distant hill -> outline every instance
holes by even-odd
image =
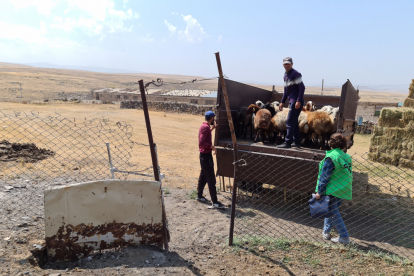
[[[102,73],[143,73],[139,71],[134,71],[123,69],[107,68],[101,67],[87,66],[61,65],[51,64],[43,62],[37,62],[35,63],[27,63],[23,65],[25,65],[42,68],[60,69],[79,70],[84,71],[88,71]]]

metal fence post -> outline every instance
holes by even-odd
[[[112,177],[112,179],[115,179],[114,173],[114,169],[112,164],[112,160],[110,150],[109,142],[104,143],[106,144],[108,153],[110,168],[111,173]]]
[[[160,181],[160,175],[158,163],[158,159],[156,150],[156,146],[153,141],[151,126],[148,109],[146,98],[145,89],[144,85],[143,80],[139,80],[140,91],[141,93],[141,98],[143,106],[144,114],[146,125],[149,142],[154,173],[154,177],[156,181]],[[162,209],[163,227],[164,249],[168,250],[169,233],[168,233],[166,216],[164,200],[163,196],[163,192],[161,189],[162,195]]]
[[[227,117],[230,129],[233,146],[234,164],[234,177],[233,190],[231,210],[231,218],[229,238],[229,245],[233,245],[234,224],[235,214],[236,202],[237,182],[236,178],[237,154],[237,141],[235,133],[232,119],[230,106],[227,92],[224,78],[222,70],[219,52],[215,53],[219,74],[219,76],[226,107]]]

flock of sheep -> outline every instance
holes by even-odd
[[[252,139],[256,131],[254,142],[257,142],[259,135],[262,141],[264,143],[266,139],[270,142],[275,142],[279,143],[283,142],[287,130],[286,123],[289,111],[289,108],[283,108],[282,112],[279,109],[279,102],[268,103],[266,104],[258,100],[255,104],[241,107],[237,115],[237,119],[239,126],[238,136],[242,136],[246,139],[247,130],[250,126],[250,138]],[[334,108],[331,106],[324,106],[321,110],[316,110],[316,105],[310,101],[302,108],[298,121],[301,134],[305,144],[316,143],[322,149],[326,149],[326,143],[329,139],[330,135],[337,131],[337,114],[340,108]]]

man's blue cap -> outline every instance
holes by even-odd
[[[206,119],[210,119],[210,118],[215,116],[214,112],[212,111],[208,111],[205,113],[205,117]]]

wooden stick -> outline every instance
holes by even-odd
[[[215,53],[219,74],[220,82],[225,103],[228,122],[229,124],[232,141],[233,147],[234,162],[238,161],[237,160],[237,141],[235,133],[234,128],[228,96],[226,86],[222,69],[221,64],[219,52]],[[229,238],[229,245],[233,245],[234,222],[235,217],[236,199],[235,193],[237,188],[236,175],[236,163],[234,163],[234,179],[233,192],[231,210],[231,218]]]

